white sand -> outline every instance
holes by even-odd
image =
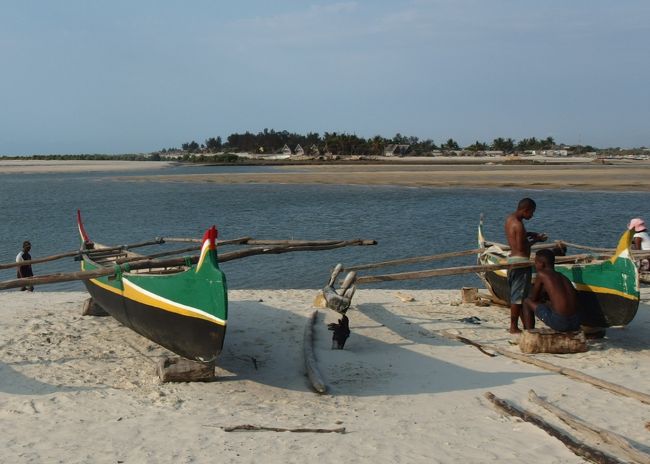
[[[0,174],[8,174],[55,173],[99,172],[114,171],[132,171],[163,168],[173,164],[167,161],[138,161],[108,160],[0,160]]]
[[[489,358],[474,348],[435,335],[442,329],[454,330],[467,337],[508,347],[507,312],[500,308],[458,304],[460,291],[401,291],[416,298],[413,302],[401,302],[395,290],[359,290],[350,314],[352,333],[344,351],[332,351],[326,323],[335,321],[337,314],[323,309],[316,324],[316,356],[331,393],[320,397],[310,390],[302,364],[302,336],[315,292],[302,290],[231,291],[229,326],[225,347],[218,363],[219,380],[211,383],[159,384],[153,365],[167,352],[109,318],[80,317],[84,293],[45,293],[0,292],[0,442],[3,462],[127,463],[206,462],[375,462],[495,462],[576,463],[583,462],[560,443],[532,425],[498,414],[482,396],[487,391],[541,413],[526,399],[529,388],[589,422],[627,436],[640,449],[650,452],[650,432],[643,427],[650,418],[650,406],[501,356]],[[643,305],[633,323],[625,329],[608,329],[608,339],[592,343],[589,353],[537,356],[650,394],[649,306]],[[245,424],[278,427],[346,427],[347,434],[252,432],[226,433],[219,427]],[[458,322],[469,315],[481,317],[481,325]]]

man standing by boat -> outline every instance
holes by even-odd
[[[547,239],[546,235],[526,231],[522,220],[529,220],[533,217],[536,207],[535,201],[529,198],[524,198],[518,202],[517,210],[507,217],[505,223],[505,232],[511,251],[508,263],[518,263],[529,262],[531,247],[534,243],[542,242]],[[510,289],[510,305],[511,311],[509,333],[521,333],[517,323],[520,318],[525,329],[534,328],[534,317],[526,318],[522,317],[523,301],[527,297],[531,287],[532,267],[528,266],[508,269],[508,282]],[[527,321],[532,321],[532,326],[528,327]]]
[[[21,263],[25,261],[31,261],[31,256],[29,252],[31,249],[31,243],[28,241],[23,241],[23,250],[19,252],[16,258],[16,263]],[[17,278],[22,278],[33,277],[32,265],[28,264],[19,266],[17,270]],[[31,285],[21,287],[21,291],[33,291],[34,287]]]

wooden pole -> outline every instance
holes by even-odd
[[[354,271],[406,264],[411,264],[430,261],[447,259],[457,257],[477,254],[485,251],[485,248],[478,248],[470,250],[444,253],[440,254],[408,258],[398,259],[381,262],[346,267],[344,271]]]
[[[484,272],[489,271],[515,268],[528,267],[533,266],[533,261],[528,262],[465,266],[435,269],[380,275],[358,277],[355,283],[360,284],[387,281],[395,281],[421,279],[433,277],[445,276]],[[589,258],[591,256],[586,254],[584,255],[575,255],[568,257],[560,257],[556,258],[556,264]]]
[[[81,280],[86,280],[115,274],[118,267],[122,272],[143,269],[158,269],[197,263],[200,256],[189,256],[191,257],[172,258],[164,260],[145,259],[89,271],[82,271],[67,273],[52,274],[27,278],[7,280],[0,283],[0,290],[21,287],[27,285],[39,285]],[[278,254],[301,251],[319,251],[365,244],[366,240],[339,241],[331,245],[316,246],[274,247],[261,247],[235,251],[221,254],[219,258],[219,263],[245,258],[249,256],[261,254]]]
[[[638,400],[646,404],[650,404],[650,395],[610,382],[597,378],[573,369],[563,367],[526,355],[517,353],[496,347],[489,347],[494,351],[504,356],[537,366],[550,371],[566,376],[570,378],[588,383],[600,388],[620,395]]]
[[[15,262],[3,264],[0,264],[0,270],[8,269],[26,265],[30,265],[42,263],[79,255],[79,250],[67,252],[21,262]],[[146,246],[165,243],[163,239],[157,239],[150,241],[127,245],[118,246],[109,248],[98,248],[96,252],[106,252],[121,251]]]
[[[256,246],[310,246],[329,245],[338,243],[342,240],[286,240],[260,239],[254,239],[250,237],[241,237],[243,238],[227,241],[231,244],[242,244]],[[191,238],[166,238],[163,239],[168,242],[177,242],[202,243],[203,240]],[[376,245],[378,241],[372,240],[360,240],[362,245]]]
[[[504,400],[497,397],[492,392],[486,392],[485,397],[496,406],[498,410],[508,415],[517,417],[536,426],[560,441],[575,454],[594,463],[605,464],[623,464],[623,462],[599,450],[585,444],[577,441],[559,429],[546,422],[539,416],[524,409],[521,409]]]
[[[588,375],[576,370],[556,365],[531,356],[518,353],[490,345],[484,345],[467,339],[473,346],[480,347],[496,352],[504,356],[533,365],[570,378],[576,380],[588,383],[602,389],[627,397],[635,399],[646,404],[650,404],[650,395],[610,382]],[[447,331],[443,336],[450,335]],[[453,338],[453,334],[452,336],[447,338]]]
[[[221,254],[219,258],[219,262],[225,262],[243,258],[254,255],[265,254],[279,254],[300,251],[317,251],[328,250],[350,246],[364,246],[373,244],[372,242],[377,243],[373,240],[363,240],[359,239],[357,240],[341,241],[326,245],[314,245],[292,246],[260,247],[244,249]]]
[[[650,455],[639,450],[633,447],[626,438],[613,432],[598,427],[588,423],[580,419],[539,397],[534,390],[529,390],[529,399],[537,405],[542,407],[571,427],[580,432],[585,434],[598,442],[603,442],[617,449],[617,454],[621,454],[626,458],[642,464],[650,464]]]

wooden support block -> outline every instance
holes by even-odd
[[[96,303],[93,298],[89,298],[84,301],[82,311],[82,316],[88,316],[103,317],[111,315],[106,312],[103,308]]]
[[[587,339],[603,339],[606,335],[606,328],[600,327],[595,327],[581,326],[582,331],[584,332]]]
[[[527,353],[554,353],[558,354],[565,353],[573,353],[586,352],[588,349],[585,335],[582,331],[574,332],[558,332],[550,329],[540,328],[541,329],[524,330],[519,339],[519,346],[522,352]]]
[[[478,294],[478,289],[473,287],[463,287],[461,290],[461,299],[462,303],[474,303],[479,299]]]
[[[176,382],[211,381],[215,379],[215,363],[203,363],[178,357],[173,358],[166,358],[160,361],[157,366],[157,374],[162,382]]]

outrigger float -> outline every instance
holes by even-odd
[[[492,302],[504,305],[509,305],[509,289],[507,281],[507,269],[532,266],[534,262],[508,264],[507,260],[509,247],[485,240],[481,220],[478,236],[478,248],[469,250],[394,260],[348,267],[338,264],[332,272],[328,282],[317,297],[316,303],[346,315],[358,285],[379,282],[423,279],[444,276],[476,273],[482,279],[490,293]],[[594,250],[598,252],[560,256],[556,257],[556,269],[571,280],[579,295],[582,324],[584,328],[598,330],[613,326],[622,326],[630,323],[636,314],[640,301],[639,282],[639,272],[634,259],[640,255],[629,250],[633,233],[627,230],[620,238],[616,249],[599,249],[560,241],[534,246],[533,250],[546,248],[566,250],[571,247],[584,250]],[[357,271],[389,266],[404,265],[454,258],[462,256],[477,256],[477,265],[433,269],[380,275],[358,275]],[[349,272],[340,288],[335,288],[338,277],[344,271]]]
[[[82,280],[94,302],[121,323],[148,339],[189,360],[212,364],[221,351],[224,343],[228,318],[228,303],[226,277],[219,267],[220,263],[261,254],[277,254],[300,251],[319,251],[351,246],[376,245],[376,240],[257,240],[247,237],[217,241],[217,229],[213,226],[206,231],[202,239],[180,238],[162,238],[130,245],[114,246],[102,245],[90,239],[78,210],[77,225],[81,245],[79,250],[18,263],[22,265],[40,263],[73,256],[82,263],[80,272],[44,275],[0,282],[0,290],[21,287],[25,285],[39,285],[78,280]],[[191,247],[146,255],[134,253],[133,248],[163,244],[169,242],[191,242]],[[252,245],[235,251],[218,254],[217,249],[226,245]],[[163,257],[186,254],[193,251],[200,251],[198,255],[159,259]],[[16,267],[16,263],[0,264],[0,270]]]

